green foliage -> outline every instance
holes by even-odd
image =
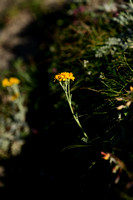
[[[132,26],[133,24],[133,9],[131,1],[129,2],[131,3],[125,6],[124,7],[125,11],[119,13],[117,17],[113,17],[113,21],[117,22],[117,26],[119,26],[121,27],[121,31],[117,33],[117,37],[113,37],[109,38],[105,41],[105,45],[101,47],[97,50],[95,55],[96,57],[100,57],[108,55],[113,55],[118,52],[120,51],[124,51],[130,48],[132,48],[133,40],[132,34],[133,34]]]
[[[131,148],[133,140],[130,128],[132,123],[132,105],[133,97],[131,89],[133,82],[132,75],[133,77],[132,46],[132,11],[130,12],[131,7],[128,7],[125,12],[120,13],[117,18],[110,14],[100,15],[103,20],[98,20],[98,13],[96,14],[91,13],[88,17],[82,15],[81,19],[77,18],[76,26],[72,20],[73,26],[70,25],[60,29],[57,29],[55,35],[54,51],[51,51],[52,59],[49,73],[53,76],[56,72],[65,71],[72,71],[76,78],[72,89],[73,97],[75,103],[74,108],[78,110],[79,116],[81,116],[80,120],[85,128],[85,131],[89,137],[88,145],[88,149],[92,149],[94,150],[103,148],[107,151],[115,153],[121,156],[127,164],[129,162],[128,158],[129,154],[132,154]],[[64,102],[59,99],[59,102],[56,102],[56,109],[66,109]],[[59,91],[56,86],[51,84],[51,91],[55,92]],[[92,157],[94,158],[90,161],[95,163],[95,168],[97,165],[97,157]],[[79,140],[74,139],[75,147],[78,147]],[[68,149],[74,148],[74,145],[68,144]],[[79,138],[79,134],[77,134],[77,138]],[[126,150],[122,148],[126,146]]]
[[[120,51],[125,51],[128,47],[127,43],[126,42],[122,42],[121,38],[117,38],[113,37],[112,38],[108,38],[108,39],[105,43],[105,45],[99,48],[96,52],[95,56],[99,58],[103,56],[112,55],[113,55],[119,51],[122,50]]]
[[[6,77],[14,76],[21,80],[19,89],[23,99],[21,103],[25,112],[23,112],[23,121],[21,119],[17,103],[5,102],[9,93],[0,86],[0,94],[1,98],[0,107],[0,147],[2,156],[17,155],[16,148],[20,154],[22,145],[30,131],[29,125],[27,123],[26,113],[29,109],[32,114],[35,109],[36,120],[38,120],[39,128],[44,135],[45,141],[50,142],[50,148],[58,146],[58,151],[65,152],[70,151],[78,160],[85,160],[87,164],[87,172],[92,181],[91,173],[95,174],[95,183],[99,178],[105,177],[104,172],[108,170],[105,163],[101,161],[100,152],[103,151],[108,152],[117,168],[115,172],[119,169],[123,169],[121,162],[124,166],[124,170],[127,174],[129,179],[122,177],[119,184],[119,188],[122,192],[124,184],[128,184],[128,180],[132,182],[132,176],[128,176],[132,173],[132,159],[133,153],[132,146],[133,142],[132,131],[133,116],[132,113],[133,91],[133,62],[132,58],[133,50],[133,22],[133,10],[132,2],[127,6],[119,6],[116,14],[113,10],[111,6],[108,7],[104,5],[104,9],[99,9],[96,11],[88,11],[87,0],[83,5],[81,1],[75,1],[62,9],[60,16],[54,19],[54,24],[52,24],[52,38],[47,43],[43,58],[39,63],[44,63],[44,65],[37,69],[33,61],[29,66],[20,58],[13,62],[11,70],[1,72],[1,80]],[[59,85],[54,83],[54,78],[56,74],[63,71],[72,72],[75,77],[75,81],[70,86],[67,81],[62,85],[65,95]],[[39,20],[42,13],[36,1],[32,1],[32,7],[28,1],[27,4]],[[82,133],[86,138],[85,142],[81,141]],[[110,187],[110,181],[106,180],[108,182],[103,184]],[[128,163],[128,170],[123,163]],[[46,36],[51,32],[48,28]],[[64,101],[66,96],[68,104]],[[83,125],[84,130],[83,132],[81,124]],[[118,17],[114,17],[117,13]],[[33,121],[31,126],[35,124]],[[46,140],[47,136],[50,140]],[[119,160],[119,155],[122,160]],[[69,106],[72,113],[70,113]],[[33,115],[28,117],[34,117]]]

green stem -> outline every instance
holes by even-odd
[[[82,131],[84,135],[85,138],[83,139],[88,140],[88,136],[87,135],[84,131],[80,122],[78,118],[78,115],[75,114],[73,109],[72,106],[71,96],[70,89],[70,80],[69,79],[65,81],[64,84],[64,86],[60,81],[60,84],[62,87],[65,93],[69,106],[73,116],[76,122]]]

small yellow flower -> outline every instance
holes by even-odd
[[[10,77],[12,78],[9,78],[9,81],[11,85],[15,84],[19,84],[20,82],[20,80],[14,77]]]
[[[20,82],[20,80],[14,77],[12,77],[8,79],[8,78],[3,79],[2,82],[2,86],[5,87],[9,87],[15,84],[19,84]]]
[[[10,86],[10,83],[8,79],[6,78],[2,80],[2,86],[5,87]]]
[[[67,81],[65,80],[70,79],[74,81],[75,77],[74,78],[73,73],[69,72],[71,73],[67,72],[64,72],[60,73],[56,75],[55,76],[55,80],[57,80],[61,82],[62,81]]]

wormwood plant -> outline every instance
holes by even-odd
[[[21,151],[21,147],[22,147],[24,143],[24,139],[29,133],[29,129],[28,125],[25,120],[26,112],[26,108],[24,105],[25,98],[24,97],[21,93],[19,83],[20,85],[20,81],[18,78],[14,77],[9,77],[11,78],[4,78],[2,82],[2,85],[4,89],[1,98],[2,104],[0,116],[0,156],[3,157],[8,157],[12,155],[14,156],[18,155]]]
[[[20,94],[20,90],[18,85],[20,82],[20,80],[16,78],[12,77],[11,78],[7,79],[9,78],[5,78],[2,82],[3,87],[6,87],[8,91],[9,97],[8,97],[10,102],[11,100],[15,106],[16,105],[18,108],[18,112],[15,116],[15,118],[20,120],[23,121],[25,120],[25,116],[26,110],[23,105],[24,101],[24,99]]]
[[[121,32],[115,37],[110,37],[105,41],[104,45],[99,48],[96,52],[95,56],[99,58],[105,56],[110,55],[114,55],[114,54],[119,52],[120,51],[124,51],[128,49],[133,47],[133,39],[132,34],[133,36],[133,31],[132,27],[133,25],[133,4],[131,0],[130,1],[130,3],[126,5],[122,6],[122,9],[124,6],[124,11],[120,12],[117,17],[113,17],[113,19],[112,20],[117,23],[118,26],[121,27]]]
[[[128,6],[126,14],[119,13],[117,20],[123,15],[129,23],[122,24],[117,21],[117,29],[115,26],[115,32],[113,32],[111,28],[107,30],[114,33],[105,41],[105,45],[100,48],[96,53],[97,55],[94,55],[94,48],[98,49],[96,42],[91,45],[91,41],[87,41],[84,39],[89,38],[93,39],[92,35],[94,35],[92,27],[90,27],[91,32],[88,38],[87,33],[81,38],[77,28],[75,44],[77,44],[77,41],[81,41],[79,47],[77,56],[74,56],[75,46],[69,42],[68,36],[72,37],[72,33],[67,30],[69,34],[62,37],[66,39],[69,43],[64,44],[62,39],[60,46],[68,48],[68,44],[72,48],[68,51],[63,51],[59,54],[55,53],[57,56],[55,61],[56,65],[53,65],[53,73],[59,72],[63,62],[65,68],[71,64],[71,71],[78,73],[82,72],[79,80],[83,82],[78,83],[82,90],[84,86],[93,92],[98,92],[93,94],[90,92],[84,92],[85,95],[80,99],[85,106],[85,112],[87,113],[85,121],[89,130],[91,139],[91,132],[95,136],[99,136],[101,143],[97,140],[97,145],[92,145],[93,152],[96,152],[97,156],[99,148],[104,157],[104,159],[109,161],[112,167],[113,178],[112,182],[115,183],[129,185],[130,183],[123,178],[123,173],[132,183],[133,179],[132,170],[130,164],[132,168],[132,141],[133,143],[132,134],[132,118],[133,86],[132,71],[133,73],[132,64],[132,16],[132,8]],[[72,79],[69,73],[67,78],[65,78],[65,72],[64,72],[55,76],[55,80],[58,80],[66,96],[70,109],[77,124],[82,130],[85,139],[89,139],[86,136],[80,123],[77,113],[75,113],[73,108],[70,84]],[[93,159],[95,166],[99,167],[98,164],[97,159],[93,153]],[[95,41],[101,41],[104,38],[97,38],[100,31],[95,34]],[[107,28],[107,24],[103,24],[103,20],[99,27]],[[91,127],[91,122],[98,125],[98,128]],[[84,59],[84,70],[79,63],[81,63]],[[111,27],[115,24],[111,21],[109,26]],[[89,48],[87,48],[86,43],[89,43]],[[106,186],[111,184],[106,182]],[[84,103],[87,98],[87,104]],[[130,13],[131,17],[127,17]],[[97,98],[96,94],[100,94]],[[91,106],[92,110],[88,110]],[[67,54],[68,55],[67,59],[65,59]],[[73,64],[70,60],[73,59]],[[131,183],[130,188],[133,186]],[[69,55],[65,52],[69,52]],[[98,145],[98,151],[96,148]],[[98,97],[102,99],[99,100]],[[98,117],[102,115],[103,117]],[[90,150],[88,145],[88,149]]]
[[[82,139],[85,143],[86,142],[88,141],[88,137],[86,133],[85,133],[81,124],[78,117],[78,114],[74,112],[72,105],[72,96],[71,92],[70,83],[71,79],[73,81],[75,80],[75,76],[74,78],[73,73],[69,72],[71,73],[67,72],[64,72],[60,73],[56,75],[55,76],[55,80],[58,80],[61,86],[65,93],[66,97],[67,100],[71,111],[74,118],[76,122],[82,131],[82,132],[84,136],[85,137],[82,137]]]

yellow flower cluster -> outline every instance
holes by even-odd
[[[2,82],[2,86],[5,87],[9,87],[15,84],[19,84],[20,82],[20,80],[14,77],[12,77],[8,79],[8,78],[3,79]]]
[[[67,79],[71,79],[73,82],[75,78],[73,75],[73,73],[69,72],[71,73],[67,72],[63,72],[61,73],[60,73],[56,75],[55,76],[55,80],[57,80],[61,82],[62,81],[66,81]]]

